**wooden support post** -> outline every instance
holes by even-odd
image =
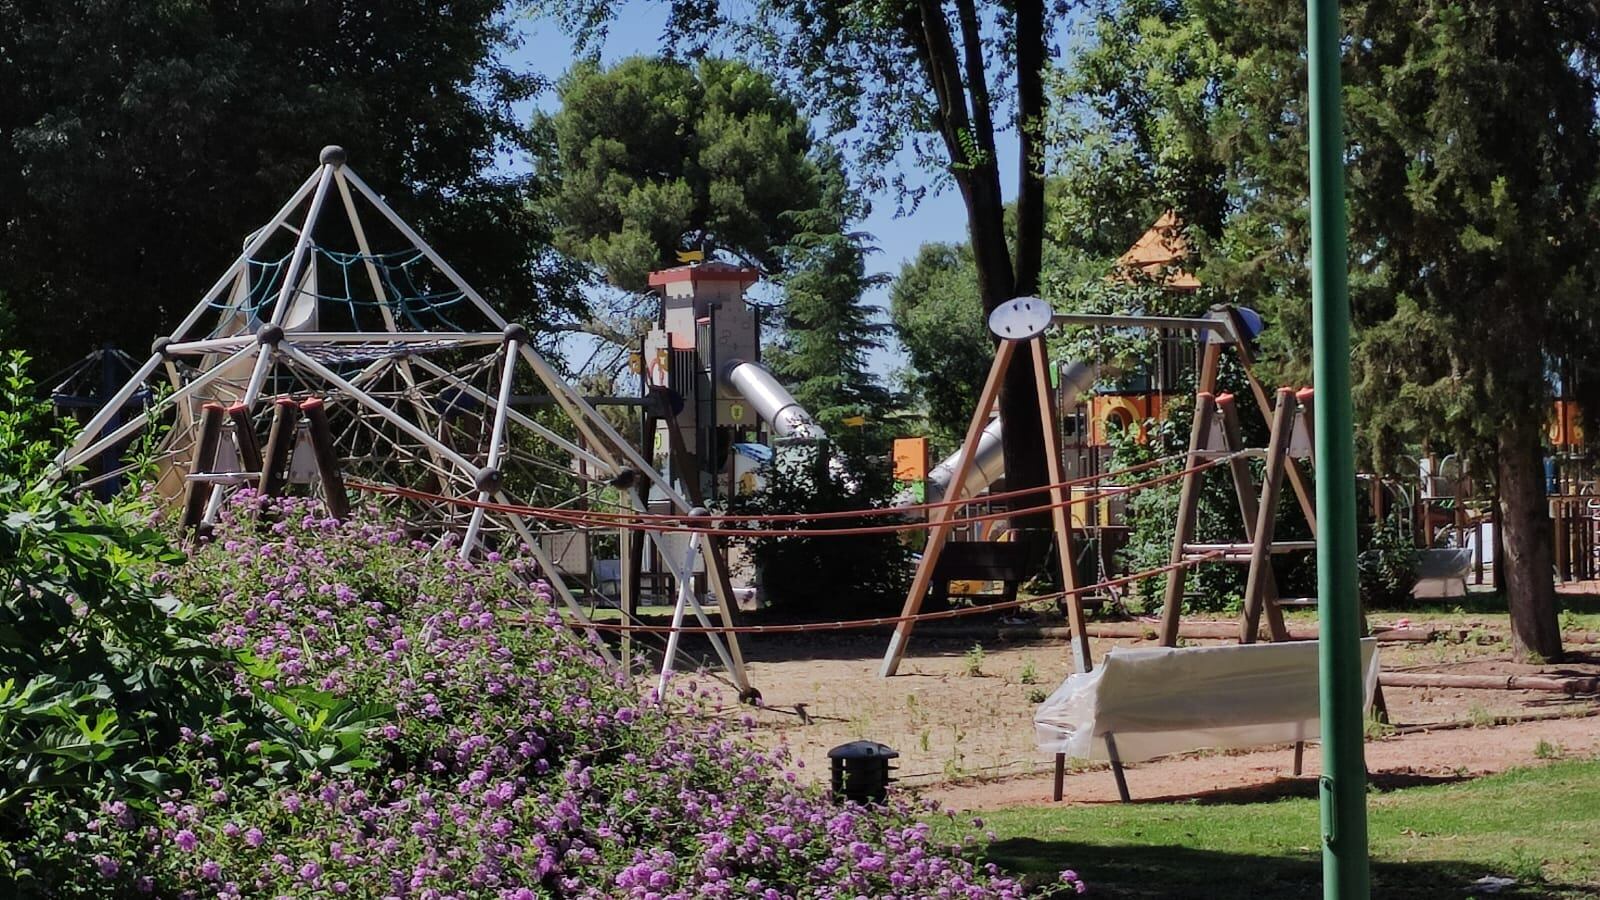
[[[1183,561],[1184,549],[1193,534],[1200,495],[1203,484],[1203,472],[1191,471],[1183,477],[1176,517],[1174,540],[1169,562],[1175,565]],[[1187,569],[1179,567],[1169,571],[1164,598],[1160,638],[1163,646],[1176,647]],[[1216,401],[1211,393],[1202,390],[1196,396],[1188,453],[1184,468],[1193,469],[1201,463],[1204,451],[1208,449],[1210,429]]]
[[[1291,388],[1280,388],[1276,397],[1276,404],[1265,464],[1265,472],[1246,586],[1240,643],[1254,643],[1261,615],[1268,602],[1266,586],[1271,579],[1271,546],[1274,538],[1277,501],[1289,457],[1288,452],[1298,404]],[[1273,641],[1287,640],[1287,635],[1280,614],[1275,618],[1268,614]]]
[[[1501,523],[1501,504],[1498,492],[1493,499],[1493,517],[1491,521],[1491,539],[1494,552],[1491,564],[1491,571],[1492,585],[1495,592],[1503,593],[1505,589],[1504,568],[1505,551]]]
[[[1236,310],[1229,307],[1227,311],[1234,335],[1237,339],[1235,349],[1253,396],[1259,407],[1264,420],[1270,425],[1272,412],[1265,389],[1254,373],[1254,360],[1244,333],[1244,325]],[[1286,470],[1287,475],[1303,513],[1309,524],[1311,535],[1316,537],[1316,522],[1313,487],[1297,463],[1291,460]],[[1306,417],[1309,422],[1311,417],[1308,411]]]
[[[202,406],[200,429],[195,452],[191,462],[190,475],[197,475],[211,472],[214,467],[224,416],[224,409],[219,403],[209,402]],[[191,478],[186,485],[186,495],[181,527],[187,529],[200,525],[207,500],[213,487],[209,482]]]
[[[1064,798],[1064,784],[1066,764],[1066,753],[1055,753],[1054,762],[1053,800],[1059,802]]]
[[[1557,582],[1564,583],[1570,580],[1571,572],[1569,553],[1566,505],[1559,497],[1549,501],[1551,517],[1554,521],[1554,560]]]
[[[263,452],[262,468],[258,485],[259,493],[266,497],[281,496],[286,484],[288,466],[296,440],[300,407],[289,397],[279,397],[274,404],[274,414],[266,445]]]
[[[1473,561],[1474,584],[1480,585],[1484,584],[1484,514],[1480,511],[1474,522]]]
[[[1071,529],[1070,510],[1065,506],[1066,490],[1061,486],[1065,479],[1061,465],[1059,437],[1047,370],[1046,349],[1043,336],[1031,339],[1031,353],[1045,445],[1047,473],[1051,486],[1049,493],[1054,537],[1061,571],[1061,581],[1071,634],[1072,658],[1075,672],[1084,673],[1093,670],[1083,599],[1079,591]]]
[[[640,574],[644,542],[643,535],[631,529],[619,529],[619,598],[623,623],[630,624],[636,622],[639,606]],[[633,662],[634,640],[632,630],[623,630],[620,641],[621,645],[620,652],[622,669],[631,682],[633,674]]]
[[[1207,342],[1204,347],[1196,393],[1216,394],[1220,367],[1221,344]]]
[[[1240,456],[1229,460],[1228,466],[1234,486],[1246,541],[1252,545],[1252,554],[1259,548],[1261,501],[1249,461]],[[1222,424],[1227,449],[1234,452],[1244,448],[1236,406],[1232,395],[1224,394],[1216,397],[1216,405]],[[1261,599],[1275,612],[1278,595],[1275,577],[1269,561],[1265,569],[1264,579],[1254,587],[1261,592]],[[1254,633],[1245,634],[1245,618],[1241,613],[1241,643],[1252,643],[1255,639]],[[1288,638],[1280,614],[1277,618],[1277,628],[1282,630],[1282,634],[1274,633],[1274,641]],[[1247,580],[1245,606],[1249,606],[1250,584]]]
[[[880,678],[895,675],[914,623],[910,618],[918,613],[931,583],[934,568],[952,527],[950,519],[955,515],[955,506],[932,509],[929,514],[930,533],[905,603],[880,669]],[[962,498],[967,477],[972,467],[979,439],[988,422],[989,414],[996,402],[1001,384],[1015,352],[1016,342],[1007,340],[1000,342],[962,446],[963,451],[950,480],[944,500],[954,502]]]
[[[307,421],[310,440],[323,489],[324,501],[330,515],[341,521],[349,518],[349,503],[339,466],[339,461],[323,399],[312,397],[300,403],[300,409]]]
[[[259,474],[262,464],[261,450],[248,409],[243,403],[233,403],[227,410],[228,416],[233,423],[235,438],[243,471]]]

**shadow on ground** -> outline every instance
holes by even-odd
[[[1201,805],[1246,805],[1294,798],[1315,799],[1318,795],[1318,779],[1314,776],[1280,777],[1268,782],[1190,793],[1170,795],[1139,795],[1135,790],[1133,803],[1163,804],[1182,803]],[[1453,783],[1468,780],[1466,775],[1436,775],[1402,772],[1377,772],[1368,774],[1368,783],[1374,789],[1381,792]],[[1130,787],[1134,787],[1138,769],[1128,771]]]
[[[1198,850],[1177,846],[1125,846],[1015,838],[990,844],[989,860],[1009,871],[1040,881],[1052,880],[1061,869],[1073,867],[1090,886],[1090,896],[1117,898],[1194,898],[1247,897],[1251,900],[1279,900],[1283,898],[1318,898],[1322,896],[1321,857],[1310,847],[1301,856],[1289,857]],[[1371,897],[1413,900],[1455,900],[1471,894],[1472,883],[1487,875],[1503,875],[1466,862],[1434,861],[1413,863],[1373,862]],[[1520,881],[1492,895],[1501,898],[1580,897],[1587,888],[1540,881]]]

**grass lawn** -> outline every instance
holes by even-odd
[[[985,826],[996,834],[989,858],[1013,872],[1052,874],[1067,866],[1078,870],[1096,897],[1230,897],[1267,898],[1320,897],[1319,809],[1314,797],[1295,797],[1268,802],[1152,804],[1007,809],[983,815]],[[1517,884],[1496,896],[1572,898],[1600,896],[1600,760],[1558,762],[1474,780],[1373,793],[1369,801],[1369,832],[1373,864],[1373,897],[1458,898],[1468,896],[1471,883],[1486,875],[1516,878]]]

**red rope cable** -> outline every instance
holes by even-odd
[[[833,518],[902,515],[964,505],[979,501],[992,502],[1097,482],[1114,476],[1137,473],[1162,464],[1184,458],[1188,454],[1175,454],[1111,471],[1065,480],[1061,482],[989,494],[981,498],[951,499],[893,507],[877,507],[858,510],[838,510],[813,513],[761,514],[741,515],[737,517],[743,521],[789,521]],[[614,512],[591,510],[586,513],[597,518],[611,518],[632,521],[661,521],[682,522],[689,517],[679,513],[660,513]]]
[[[632,518],[596,519],[589,513],[451,497],[407,488],[347,480],[346,485],[365,491],[510,514],[531,516],[579,527],[614,528],[649,532],[756,538],[794,536],[858,536],[912,532],[945,525],[950,527],[1012,518],[1090,503],[1165,483],[1220,465],[1231,457],[1221,457],[1202,461],[1196,465],[1132,484],[1019,510],[1009,510],[932,522],[917,522],[829,529],[747,529],[681,524],[653,524],[633,520],[647,516],[643,513]],[[703,517],[721,520],[750,521],[754,518],[730,514]],[[667,516],[662,518],[677,523],[695,520],[691,517]],[[1033,488],[1028,493],[1038,493],[1041,489]]]
[[[717,516],[723,519],[738,519],[742,522],[795,522],[814,519],[844,519],[848,517],[901,516],[982,501],[989,503],[1064,488],[1094,483],[1116,476],[1126,476],[1184,458],[1188,453],[1173,454],[1092,476],[1082,476],[1036,487],[1023,487],[973,498],[969,496],[960,500],[935,500],[928,503],[908,503],[904,506],[885,506],[863,509],[831,509],[825,512],[769,512],[744,516]],[[680,512],[611,512],[604,509],[586,509],[583,515],[610,525],[610,520],[619,519],[629,522],[683,522],[691,518]],[[543,516],[547,513],[570,517],[576,510],[527,506],[522,511],[527,516]],[[367,482],[348,482],[354,487],[385,487]],[[1025,515],[1029,508],[1011,512],[1011,516]]]
[[[955,618],[1016,608],[1029,604],[1057,600],[1099,589],[1118,587],[1178,569],[1191,567],[1223,556],[1222,551],[1213,551],[1203,555],[1067,591],[975,607],[949,609],[927,613],[817,623],[735,626],[683,626],[677,627],[622,623],[568,622],[572,628],[612,632],[669,634],[675,631],[681,634],[769,634],[851,630],[878,627],[883,625]]]

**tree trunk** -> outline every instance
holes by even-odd
[[[1551,524],[1543,487],[1542,447],[1538,430],[1521,422],[1504,425],[1497,440],[1501,528],[1504,558],[1500,563],[1511,619],[1513,652],[1520,657],[1533,656],[1552,662],[1561,659],[1562,649],[1554,591]]]
[[[994,135],[976,15],[969,3],[958,7],[969,69],[965,77],[943,4],[937,0],[921,0],[907,8],[903,23],[908,39],[918,53],[936,98],[936,123],[950,157],[952,173],[966,208],[978,286],[985,314],[1018,295],[1018,273],[1014,270],[1004,228],[1004,204],[994,146]],[[1003,443],[1007,488],[1013,489],[1042,486],[1048,481],[1031,350],[1025,346],[1018,351],[1002,384],[998,404],[1005,427]],[[1018,259],[1029,266],[1022,274],[1031,292],[1037,289],[1042,242],[1042,180],[1034,184],[1023,178],[1025,233],[1019,233]],[[1018,22],[1018,40],[1039,44],[1037,51],[1018,55],[1043,64],[1042,5],[1035,12],[1030,5],[1026,23]],[[1042,80],[1020,81],[1019,113],[1036,119],[1043,102]],[[1049,515],[1038,513],[1011,521],[1016,527],[1049,528]],[[1008,504],[1012,509],[1044,504],[1047,494],[1014,497]],[[1040,161],[1038,152],[1029,152],[1023,171]],[[1024,149],[1033,147],[1034,132]]]
[[[1044,148],[1042,132],[1046,100],[1043,78],[1046,52],[1044,3],[1040,0],[1020,0],[1015,5],[1015,25],[1017,84],[1017,126],[1020,156],[1013,277],[1014,295],[1036,295],[1040,292],[1045,215]],[[1031,487],[1049,482],[1043,430],[1037,404],[1053,402],[1053,397],[1038,398],[1031,351],[1018,354],[999,400],[1005,424],[1004,449],[1008,488]],[[1041,513],[1013,521],[1014,525],[1032,528],[1049,528],[1049,515]],[[1046,494],[1018,498],[1018,505],[1036,506],[1049,502]]]

